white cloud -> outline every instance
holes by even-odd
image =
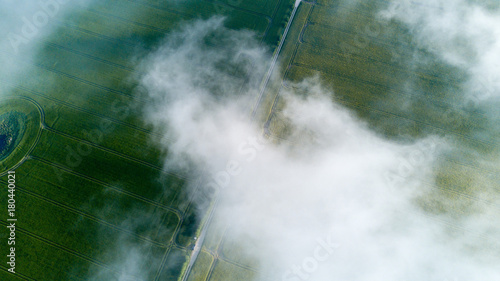
[[[90,4],[92,0],[42,0],[38,1],[26,0],[12,1],[14,0],[5,0],[0,2],[0,25],[3,31],[3,35],[0,39],[0,61],[2,64],[2,70],[0,70],[1,79],[9,84],[0,83],[0,94],[4,95],[9,93],[11,84],[15,84],[26,79],[26,77],[33,76],[33,67],[29,66],[29,62],[35,58],[42,45],[43,40],[53,33],[57,29],[58,21],[62,20],[77,9]]]
[[[240,242],[244,254],[257,262],[263,275],[256,279],[287,280],[444,280],[448,279],[488,281],[497,280],[500,270],[490,262],[499,261],[486,251],[490,245],[481,245],[481,237],[471,234],[455,235],[444,222],[449,218],[427,213],[420,204],[431,199],[437,155],[449,147],[437,145],[447,143],[433,137],[408,143],[396,143],[374,133],[349,111],[331,102],[331,93],[314,78],[306,79],[282,95],[286,105],[281,114],[289,129],[284,139],[251,144],[248,138],[262,136],[262,129],[247,119],[270,55],[260,47],[250,32],[227,30],[219,17],[211,20],[191,22],[169,35],[158,50],[145,59],[142,65],[145,75],[139,79],[148,92],[149,103],[145,110],[145,119],[166,135],[162,143],[169,152],[165,166],[169,169],[184,169],[207,172],[206,186],[214,186],[214,177],[223,171],[227,172],[216,219],[231,225],[227,239]],[[320,238],[340,245],[323,261],[314,266],[312,259]],[[410,160],[410,173],[402,175],[398,185],[391,184],[386,176],[401,168],[402,160],[418,156],[418,160]],[[464,48],[450,55],[449,62],[459,64],[467,63]],[[474,229],[481,231],[489,227],[487,222],[474,221]],[[315,92],[309,98],[299,95],[305,91]],[[437,24],[450,24],[453,18]]]

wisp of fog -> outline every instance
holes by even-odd
[[[17,1],[11,0],[5,0],[0,2],[0,25],[3,31],[3,35],[0,39],[0,61],[2,64],[0,90],[0,94],[5,95],[9,93],[13,84],[32,79],[37,79],[33,65],[29,63],[35,59],[45,39],[56,31],[60,21],[74,12],[86,6],[91,4],[94,0],[47,0],[41,1],[21,0]]]

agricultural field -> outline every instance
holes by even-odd
[[[270,49],[277,44],[282,29],[292,5],[291,1],[204,1],[106,0],[80,6],[63,18],[54,19],[55,30],[41,41],[36,56],[23,58],[17,62],[25,71],[22,79],[0,79],[0,83],[9,86],[10,94],[0,99],[0,122],[6,128],[0,128],[2,153],[0,162],[1,184],[8,186],[7,170],[16,170],[16,275],[9,273],[6,263],[1,265],[1,280],[178,280],[193,247],[195,233],[200,223],[185,187],[189,174],[177,174],[164,171],[162,160],[168,152],[159,149],[153,141],[160,136],[141,120],[140,111],[143,102],[142,89],[132,82],[137,72],[134,60],[156,46],[170,30],[185,21],[209,18],[216,15],[227,16],[226,26],[235,29],[246,29],[254,31],[263,45]],[[142,253],[148,258],[137,267],[137,272],[147,268],[148,276],[121,273],[120,261],[135,251]],[[1,226],[7,226],[7,213],[1,212]],[[2,189],[2,207],[7,200],[7,189]],[[6,243],[1,243],[0,252],[6,252],[10,249]],[[130,246],[124,250],[118,247],[125,244]],[[8,233],[2,232],[2,238],[8,238]]]
[[[9,183],[8,171],[16,171],[16,275],[9,273],[5,262],[0,265],[0,280],[114,280],[197,281],[272,280],[259,270],[259,261],[245,255],[241,247],[246,242],[233,239],[226,234],[233,227],[217,220],[220,211],[213,201],[202,217],[193,199],[203,195],[200,181],[188,172],[173,172],[164,168],[164,161],[169,151],[158,146],[157,141],[169,141],[142,118],[146,91],[134,78],[141,76],[137,61],[148,53],[155,50],[168,33],[188,21],[222,15],[226,17],[225,26],[235,30],[250,30],[256,34],[260,44],[272,54],[281,40],[285,39],[271,80],[257,103],[248,105],[248,111],[255,110],[258,124],[267,138],[277,143],[286,138],[290,124],[282,112],[286,106],[283,94],[305,79],[317,79],[332,92],[331,100],[349,110],[371,130],[386,139],[399,143],[434,135],[453,138],[464,149],[442,154],[433,175],[435,192],[417,203],[430,214],[467,214],[474,202],[485,203],[485,199],[475,197],[475,191],[485,186],[468,184],[481,178],[487,184],[498,181],[497,167],[485,167],[482,160],[497,157],[498,141],[485,132],[491,124],[485,113],[475,108],[460,109],[467,73],[443,61],[434,53],[418,45],[407,27],[398,22],[381,19],[378,12],[389,5],[388,0],[354,1],[319,0],[302,2],[296,12],[286,38],[282,37],[295,0],[203,0],[181,1],[146,0],[101,0],[80,6],[55,22],[55,31],[43,38],[35,56],[20,59],[17,64],[25,70],[22,79],[0,78],[0,84],[9,86],[9,94],[0,97],[0,185],[6,187]],[[5,229],[10,223],[7,211],[0,211],[0,226]],[[8,189],[0,188],[1,206],[8,206]],[[439,223],[465,231],[471,231],[443,218]],[[10,245],[1,242],[0,253],[8,253]],[[137,256],[146,257],[139,264],[129,262]],[[198,235],[206,230],[203,243],[197,244]],[[8,232],[0,232],[0,239],[8,239]],[[148,272],[148,276],[138,276],[138,272]]]

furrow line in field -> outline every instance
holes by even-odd
[[[125,126],[145,133],[146,134],[154,136],[164,136],[150,130],[142,128],[132,124],[119,120],[115,118],[109,117],[86,108],[77,106],[73,104],[50,96],[25,87],[20,85],[15,85],[10,83],[14,87],[23,91],[43,98],[55,103],[57,103],[75,110],[82,112],[111,121],[111,122]],[[0,79],[3,82],[8,83],[4,81]]]
[[[109,227],[113,229],[133,236],[137,238],[142,241],[150,243],[156,246],[164,248],[168,246],[167,244],[163,244],[148,238],[136,234],[132,231],[122,228],[106,221],[90,214],[54,200],[39,194],[33,192],[21,187],[16,187],[21,193],[25,193],[33,197],[59,207],[66,210],[82,216],[90,220],[102,225]]]
[[[119,193],[121,193],[141,201],[162,209],[171,211],[175,213],[180,219],[184,214],[179,210],[169,206],[161,204],[155,201],[141,196],[137,194],[117,187],[106,183],[102,181],[86,175],[75,172],[71,169],[66,167],[36,156],[30,156],[30,158],[55,167],[75,176],[82,178],[103,186]]]
[[[30,237],[49,245],[57,249],[58,249],[82,259],[93,264],[111,271],[115,273],[121,273],[111,268],[109,265],[108,265],[94,258],[88,256],[66,247],[59,244],[46,238],[40,236],[25,229],[20,227],[16,227],[16,231],[17,231]],[[0,220],[0,224],[6,226],[7,222]]]

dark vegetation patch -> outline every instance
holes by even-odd
[[[18,145],[24,134],[26,126],[25,127],[26,117],[24,114],[16,112],[9,112],[0,116],[0,161],[4,159],[12,153],[17,145]]]

